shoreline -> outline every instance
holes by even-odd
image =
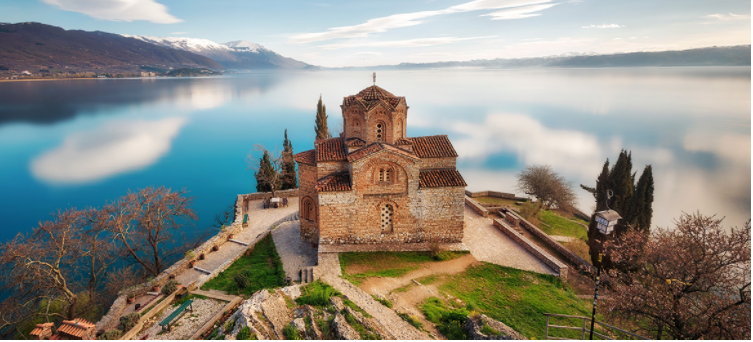
[[[0,79],[0,83],[7,82],[18,82],[39,81],[56,81],[79,80],[98,80],[121,79],[155,79],[159,77],[122,77],[120,78],[51,78],[47,79],[43,78],[27,79]],[[170,78],[175,78],[173,77],[166,76]]]

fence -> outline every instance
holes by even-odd
[[[548,313],[543,313],[546,317],[546,322],[545,339],[550,340],[570,340],[573,338],[566,338],[549,336],[549,328],[572,330],[577,330],[581,331],[581,339],[585,341],[586,335],[591,333],[590,326],[591,318],[589,317],[554,314]],[[613,334],[613,336],[608,336],[594,330],[593,334],[601,339],[613,340],[615,335],[619,339],[639,339],[646,340],[650,339],[627,331],[598,321],[593,321],[597,324]],[[582,320],[582,325],[579,327],[555,325],[550,324],[550,317],[555,317],[577,319]]]

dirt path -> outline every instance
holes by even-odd
[[[412,284],[412,280],[436,274],[455,274],[463,272],[468,266],[479,263],[473,255],[468,254],[458,258],[451,260],[439,262],[430,262],[422,264],[420,269],[410,272],[403,276],[395,278],[381,277],[370,278],[360,284],[360,288],[370,294],[385,294],[397,288],[407,285]]]

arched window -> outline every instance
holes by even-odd
[[[393,231],[393,218],[394,210],[392,204],[385,204],[381,209],[381,231],[384,233],[388,233]]]
[[[376,127],[376,137],[377,141],[382,141],[383,139],[384,126],[382,123],[378,123]]]
[[[397,137],[400,138],[404,138],[403,134],[402,125],[402,120],[399,120],[397,123]]]
[[[379,182],[390,182],[391,180],[391,170],[387,169],[380,169],[378,178]]]

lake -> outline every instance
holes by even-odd
[[[537,69],[505,70],[461,69],[378,71],[376,84],[398,96],[405,96],[409,106],[407,136],[448,134],[458,153],[458,168],[472,191],[488,189],[509,192],[516,191],[516,175],[528,164],[549,164],[575,186],[581,210],[591,213],[594,198],[577,185],[593,185],[606,157],[614,162],[622,148],[632,151],[634,169],[639,175],[645,164],[652,164],[656,183],[653,224],[667,228],[684,211],[725,216],[724,226],[740,226],[751,217],[751,71],[749,67],[708,67],[698,68]],[[128,192],[151,185],[190,190],[199,219],[191,231],[202,231],[211,226],[214,216],[235,201],[235,194],[255,192],[255,180],[245,158],[257,143],[281,151],[285,128],[296,153],[313,148],[315,107],[320,94],[328,108],[330,130],[334,130],[342,120],[339,106],[344,98],[372,84],[371,71],[325,71],[303,72],[261,72],[202,78],[113,79],[19,82],[0,82],[0,241],[29,230],[55,210],[71,207],[99,206]]]

